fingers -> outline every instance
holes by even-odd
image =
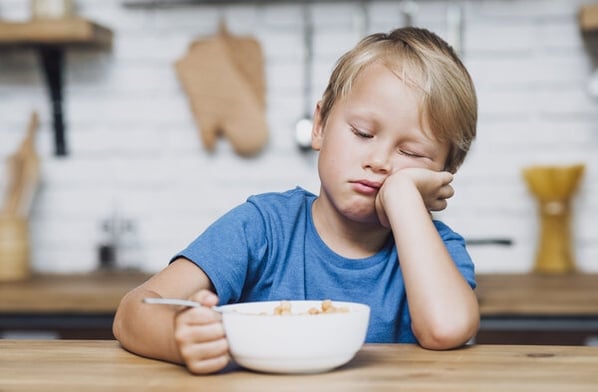
[[[220,356],[202,360],[191,360],[188,362],[186,362],[186,366],[191,373],[198,374],[208,374],[217,372],[221,370],[227,366],[230,361],[230,357],[228,355]]]
[[[454,177],[452,173],[445,171],[441,172],[439,172],[440,177],[443,185],[447,185],[451,183],[452,182]]]
[[[445,209],[448,205],[447,199],[451,198],[455,194],[454,189],[451,185],[447,184],[438,189],[437,193],[435,198],[432,198],[426,203],[429,210],[432,211],[440,211]]]
[[[204,306],[209,307],[214,306],[218,304],[218,296],[216,295],[212,292],[208,290],[200,290],[200,291],[191,296],[190,299],[194,301],[198,302]]]
[[[455,193],[454,188],[450,185],[447,184],[439,189],[438,192],[438,199],[439,199],[445,200],[450,198],[455,195],[453,194]]]
[[[445,209],[448,205],[448,202],[444,199],[438,199],[433,202],[432,201],[428,207],[428,209],[431,211],[441,211]]]
[[[221,316],[218,312],[213,311],[210,307],[218,303],[218,297],[210,291],[202,290],[191,297],[191,299],[199,302],[205,307],[187,308],[178,313],[175,318],[174,339],[182,359],[190,372],[197,374],[205,374],[217,372],[225,367],[230,362],[229,347],[226,338]]]
[[[436,187],[432,186],[431,192],[430,196],[432,196],[428,206],[429,209],[433,211],[438,211],[442,210],[446,208],[448,204],[447,199],[451,198],[454,194],[454,188],[450,185],[454,179],[453,175],[449,172],[444,171],[436,173],[436,177],[439,182]]]
[[[204,338],[201,340],[212,340],[224,336],[224,329],[221,320],[221,315],[210,308],[204,307],[199,307],[195,308],[188,308],[180,312],[175,319],[175,324],[176,332],[182,328],[183,338]]]
[[[404,168],[394,173],[386,179],[376,198],[376,209],[378,220],[382,226],[390,228],[390,224],[387,215],[386,206],[392,206],[396,200],[396,196],[406,191],[414,190],[418,192],[425,206],[428,211],[441,211],[448,207],[448,199],[454,196],[454,189],[451,184],[454,177],[450,172],[444,171],[439,172],[423,168]]]
[[[228,352],[228,343],[225,338],[221,323],[213,323],[208,325],[200,326],[196,325],[192,328],[180,331],[175,334],[175,339],[179,345],[179,349],[182,357],[190,372],[198,374],[204,374],[217,372],[226,366],[230,360],[230,356]]]

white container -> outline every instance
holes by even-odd
[[[290,315],[274,315],[273,310],[282,302],[276,301],[233,304],[221,306],[223,322],[232,357],[240,366],[257,371],[275,373],[315,373],[328,371],[343,365],[350,361],[360,349],[364,343],[369,323],[370,308],[366,304],[332,301],[334,306],[348,309],[349,312],[317,314],[306,314],[309,308],[319,308],[323,301],[290,301],[292,311]]]
[[[59,19],[71,17],[75,15],[75,5],[73,0],[31,0],[31,14],[33,19]]]
[[[0,282],[26,280],[30,275],[30,251],[28,222],[26,218],[15,216],[0,216]]]

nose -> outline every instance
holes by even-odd
[[[369,153],[363,166],[372,170],[379,173],[387,174],[392,171],[392,166],[390,156],[391,154],[386,149],[380,148],[373,148]]]

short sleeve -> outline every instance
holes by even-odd
[[[193,262],[205,272],[211,281],[222,303],[237,302],[241,297],[243,288],[250,265],[259,263],[267,246],[265,240],[266,236],[262,216],[252,203],[244,203],[228,212],[212,224],[183,250],[174,256],[171,261],[179,257],[183,257]]]

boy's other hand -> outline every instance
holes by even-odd
[[[386,179],[377,196],[376,201],[376,208],[380,222],[383,226],[391,228],[387,216],[388,210],[395,203],[401,203],[401,199],[406,201],[409,192],[417,192],[428,211],[441,211],[447,207],[447,199],[454,195],[454,190],[451,184],[453,176],[450,172],[442,171],[441,172],[423,168],[406,168],[397,171]]]
[[[205,307],[189,308],[180,311],[175,318],[174,334],[176,344],[180,354],[190,372],[197,374],[207,374],[216,372],[223,369],[230,361],[229,349],[222,321],[221,315],[210,308],[218,304],[218,297],[213,293],[207,290],[201,290],[189,298],[200,303]]]

